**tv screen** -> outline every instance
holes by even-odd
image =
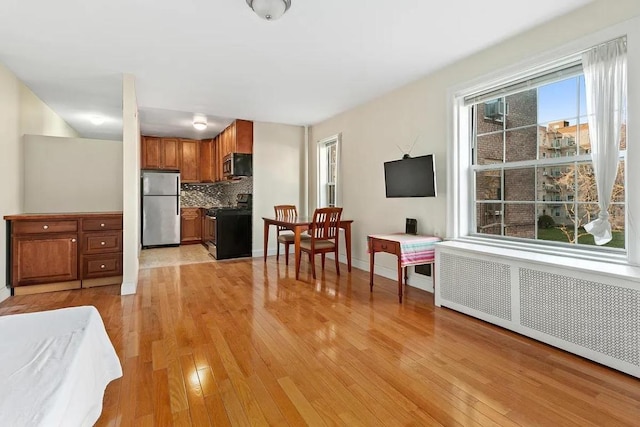
[[[436,197],[436,184],[434,156],[431,154],[413,158],[404,158],[400,160],[385,162],[384,165],[386,196],[387,198],[410,197]]]

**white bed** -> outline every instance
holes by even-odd
[[[32,313],[0,316],[0,424],[4,426],[92,426],[101,415],[104,390],[109,382],[122,376],[121,365],[97,309],[91,306],[78,307]]]

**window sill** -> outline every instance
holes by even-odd
[[[558,255],[558,251],[551,253],[543,248],[531,248],[532,245],[514,244],[507,245],[498,243],[489,239],[469,237],[465,237],[452,240],[447,240],[436,245],[440,247],[466,251],[472,253],[482,253],[501,257],[517,261],[523,261],[543,265],[551,265],[577,271],[600,274],[640,283],[640,267],[629,264],[625,256],[612,254],[593,253],[576,250],[565,250],[563,255]]]

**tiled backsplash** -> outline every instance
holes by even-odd
[[[246,177],[236,180],[225,181],[211,184],[181,184],[181,207],[202,207],[206,208],[224,206],[235,206],[238,193],[253,193],[253,181],[251,177]]]

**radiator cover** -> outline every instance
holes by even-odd
[[[438,247],[436,251],[436,304],[454,309],[566,350],[640,378],[640,291],[636,283],[558,267],[491,255]]]

